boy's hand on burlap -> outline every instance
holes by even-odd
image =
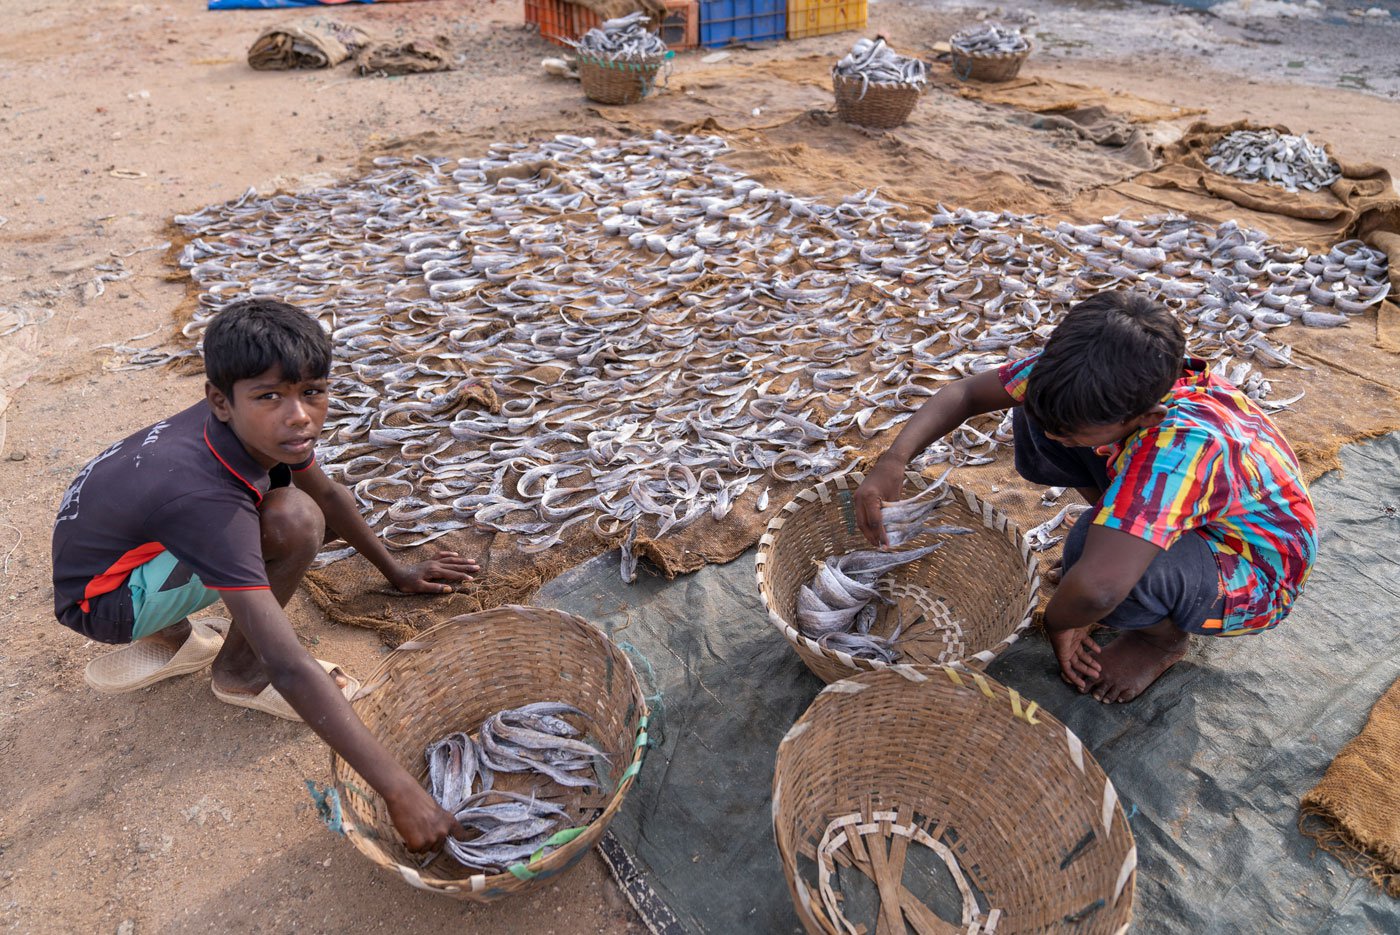
[[[882,512],[883,502],[899,501],[904,479],[903,468],[890,462],[878,461],[866,476],[854,495],[857,528],[871,545],[881,548],[887,548],[889,544],[883,523]]]
[[[471,580],[480,569],[476,560],[462,557],[456,552],[439,552],[435,558],[412,565],[400,566],[398,572],[390,580],[396,589],[404,593],[417,594],[448,593],[462,582]]]
[[[1065,681],[1082,693],[1086,691],[1091,683],[1099,678],[1101,668],[1096,658],[1101,649],[1090,636],[1091,627],[1053,631],[1047,632]]]
[[[425,790],[415,785],[401,796],[385,800],[391,819],[409,851],[424,852],[441,847],[449,836],[463,839],[467,837],[467,832],[455,818],[439,806]]]

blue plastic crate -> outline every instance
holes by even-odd
[[[699,0],[700,44],[707,47],[718,47],[749,42],[765,42],[785,39],[787,32],[787,0]]]

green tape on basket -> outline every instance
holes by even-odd
[[[849,490],[841,490],[838,496],[841,506],[842,514],[848,534],[855,534],[857,530],[855,513],[853,503],[853,493]]]
[[[537,874],[529,869],[524,863],[518,863],[509,866],[507,869],[513,876],[522,881],[528,881],[536,878]]]
[[[649,722],[649,714],[643,714],[639,720],[639,731],[645,731]]]
[[[634,744],[634,749],[642,747],[648,742],[648,736],[647,732],[643,730],[638,733],[636,740]]]
[[[306,779],[305,784],[320,817],[326,825],[332,832],[343,835],[344,831],[343,822],[343,813],[338,792],[333,786],[320,787],[314,780]]]
[[[642,765],[642,761],[638,760],[629,765],[622,775],[621,780],[623,782],[635,777],[640,771]]]
[[[587,830],[587,826],[578,826],[559,831],[546,840],[542,846],[531,855],[529,863],[534,863],[543,857],[547,848],[562,846],[571,842]]]

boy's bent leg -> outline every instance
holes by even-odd
[[[308,495],[293,486],[270,490],[259,505],[262,547],[269,584],[273,594],[283,607],[288,603],[322,545],[325,535],[325,521],[321,510]],[[223,648],[213,665],[213,681],[221,692],[256,695],[270,683],[258,657],[234,620],[231,624]],[[336,680],[343,687],[345,680],[341,677]]]
[[[1198,630],[1206,619],[1222,614],[1223,598],[1218,568],[1211,550],[1201,535],[1189,532],[1170,548],[1156,557],[1124,601],[1100,623],[1122,632],[1096,655],[1101,674],[1086,689],[1097,699],[1106,703],[1121,703],[1134,699],[1186,654],[1190,632]],[[1091,520],[1088,513],[1079,520],[1066,539],[1064,554],[1066,570],[1079,560]]]

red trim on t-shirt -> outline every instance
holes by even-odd
[[[220,591],[239,591],[262,590],[270,590],[270,586],[266,585],[258,586],[227,586],[205,585],[209,590]]]
[[[234,469],[218,452],[209,440],[207,430],[207,423],[203,430],[203,436],[207,446],[223,466],[231,472],[251,490],[257,498],[259,504],[263,498],[263,494],[251,483]]]
[[[290,468],[294,472],[299,472],[307,470],[316,463],[314,452],[310,459],[303,465]]]
[[[124,583],[131,571],[165,551],[165,547],[160,542],[149,542],[129,550],[117,559],[107,570],[90,580],[85,588],[83,598],[78,605],[85,614],[91,611],[90,599],[114,591]]]

